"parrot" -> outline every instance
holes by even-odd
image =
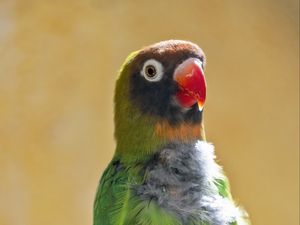
[[[119,71],[115,87],[114,102],[114,134],[116,142],[115,152],[111,161],[103,173],[98,186],[94,203],[93,225],[245,225],[250,224],[246,211],[235,203],[231,195],[229,182],[223,171],[222,167],[217,164],[213,145],[206,141],[203,118],[204,106],[206,99],[207,85],[204,73],[206,65],[206,57],[203,51],[197,44],[183,40],[166,40],[144,47],[128,56]]]

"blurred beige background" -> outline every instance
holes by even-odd
[[[202,46],[208,57],[206,76],[208,81],[208,96],[205,119],[208,139],[215,144],[219,160],[230,178],[234,196],[248,211],[254,225],[298,225],[299,178],[298,129],[298,91],[299,85],[298,0],[256,0],[252,1],[214,0],[175,1],[117,0],[54,0],[50,1],[32,0],[0,0],[0,225],[73,225],[92,224],[92,209],[94,196],[100,175],[110,160],[114,151],[113,128],[113,93],[116,73],[127,54],[145,45],[171,38],[192,40]]]

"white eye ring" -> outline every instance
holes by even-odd
[[[150,59],[145,62],[141,71],[141,75],[144,76],[145,79],[151,82],[156,82],[162,79],[163,75],[163,67],[161,63],[153,59]]]

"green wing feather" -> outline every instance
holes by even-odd
[[[234,201],[231,194],[230,188],[230,184],[228,179],[225,175],[221,178],[215,179],[214,183],[218,189],[220,196],[224,197],[222,198],[227,198],[232,201]],[[231,223],[230,225],[250,225],[250,222],[247,217],[248,217],[247,213],[242,209],[240,207],[241,214],[242,214],[241,218],[238,218],[238,220]]]
[[[107,210],[108,209],[112,206],[113,192],[109,189],[111,188],[114,181],[115,167],[111,164],[109,164],[109,165],[104,172],[100,181],[97,192],[94,204],[94,225],[110,225],[109,217],[106,216]]]
[[[111,162],[103,174],[98,189],[94,204],[94,225],[168,225],[182,225],[175,216],[158,207],[156,203],[153,201],[148,202],[141,199],[133,193],[132,186],[142,182],[142,178],[139,178],[138,173],[139,169],[135,167],[128,167],[119,169]]]
[[[219,193],[222,197],[232,199],[231,193],[230,190],[230,186],[228,178],[224,175],[224,177],[217,179],[215,179],[214,184],[217,186]]]
[[[132,190],[132,187],[143,182],[143,178],[139,174],[140,169],[136,166],[128,166],[125,168],[120,168],[112,162],[117,160],[113,160],[109,165],[103,174],[98,188],[94,206],[94,225],[181,225],[180,220],[174,215],[168,212],[157,205],[155,201],[145,201],[136,196]],[[228,179],[224,176],[223,178],[216,179],[214,183],[218,189],[219,193],[222,197],[230,199],[232,201]],[[240,220],[233,223],[230,225],[244,225],[249,224],[247,220],[241,218]],[[190,225],[209,225],[209,224],[197,221],[190,221]]]
[[[117,160],[113,160],[109,165],[103,174],[96,195],[94,206],[94,225],[181,225],[180,220],[175,215],[168,212],[157,205],[155,201],[145,201],[141,199],[132,191],[132,187],[137,184],[141,184],[143,182],[143,178],[139,174],[140,169],[137,165],[120,168],[112,162]],[[229,182],[225,176],[221,178],[216,179],[214,183],[218,189],[220,195],[233,201],[231,196]],[[230,224],[231,225],[245,225],[250,224],[246,219],[240,218],[241,219]],[[197,221],[193,221],[191,220],[189,225],[209,225],[209,224]]]

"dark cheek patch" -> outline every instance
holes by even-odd
[[[164,77],[161,81],[155,82],[150,82],[145,79],[142,75],[138,74],[134,74],[131,78],[131,98],[134,103],[141,109],[143,113],[156,115],[163,116],[167,111],[167,109],[170,104],[171,98],[170,100],[172,94],[176,93],[176,88],[174,84],[173,84]]]
[[[185,111],[173,102],[173,98],[178,90],[178,86],[173,79],[171,73],[164,74],[163,79],[157,82],[150,82],[145,79],[141,74],[136,73],[131,76],[130,85],[130,97],[135,106],[139,108],[143,114],[157,116],[173,125],[179,124],[183,122],[194,123],[201,123],[202,112],[198,112],[197,107],[192,107],[192,109]]]

